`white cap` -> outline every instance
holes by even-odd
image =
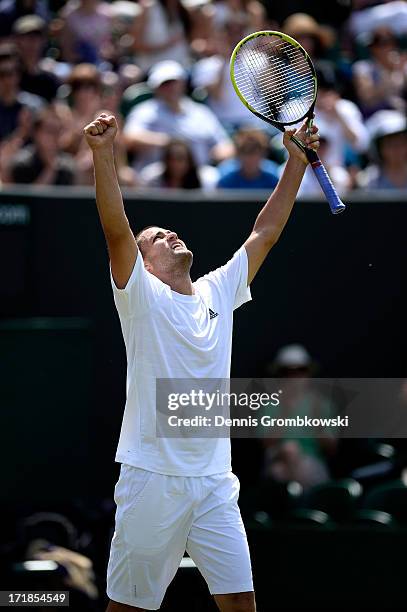
[[[370,136],[371,142],[385,136],[402,132],[407,131],[407,122],[404,114],[395,110],[380,110],[373,114],[366,122],[366,126]]]
[[[141,15],[142,11],[141,7],[137,3],[126,0],[115,0],[111,5],[111,9],[113,16],[124,20],[131,21]]]
[[[292,344],[282,347],[276,354],[274,361],[274,365],[278,367],[294,368],[303,367],[308,367],[312,365],[312,358],[306,349],[302,345],[296,344]]]
[[[185,70],[178,62],[171,60],[166,60],[156,63],[151,70],[147,82],[148,86],[152,89],[156,89],[166,81],[177,80],[185,80],[187,75]]]

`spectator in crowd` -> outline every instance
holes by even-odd
[[[18,56],[15,47],[9,44],[4,44],[0,46],[0,142],[6,138],[11,136],[20,125],[22,119],[22,115],[26,116],[26,113],[22,113],[24,108],[31,112],[39,109],[44,105],[44,101],[37,96],[21,90],[20,83],[21,71]]]
[[[13,25],[20,17],[28,15],[34,14],[40,17],[47,23],[50,21],[50,15],[48,7],[48,2],[45,0],[0,0],[0,39],[4,37],[9,37],[12,33]]]
[[[214,113],[228,132],[232,132],[240,127],[249,125],[260,126],[264,124],[243,105],[236,94],[230,79],[230,56],[240,37],[235,37],[233,28],[230,23],[216,29],[212,34],[211,43],[211,55],[201,59],[194,64],[192,71],[192,83],[196,92],[202,91],[207,93],[205,102]]]
[[[136,23],[142,12],[141,6],[137,3],[127,0],[115,0],[111,3],[112,27],[112,36],[113,52],[110,57],[110,63],[114,66],[120,69],[123,65],[127,65],[136,66],[128,63],[133,61],[134,28]],[[140,68],[137,69],[141,72]]]
[[[389,28],[382,27],[365,36],[366,42],[371,54],[371,59],[357,61],[353,66],[353,75],[358,104],[364,116],[368,117],[378,110],[385,109],[395,109],[405,112],[406,108],[407,74],[407,55],[400,49],[396,37]]]
[[[66,113],[69,118],[69,122],[66,126],[65,135],[65,150],[74,155],[78,154],[81,148],[86,149],[83,137],[83,126],[92,121],[102,105],[101,94],[102,96],[102,87],[101,74],[97,67],[91,64],[84,63],[76,65],[72,70],[67,81],[70,88],[70,112]]]
[[[338,86],[334,69],[329,63],[320,61],[316,65],[318,85],[318,94],[315,112],[318,118],[318,124],[322,134],[330,134],[330,139],[326,144],[325,159],[327,164],[332,168],[344,166],[348,151],[354,154],[362,154],[368,149],[369,137],[361,114],[356,104],[349,100],[342,98],[338,91]]]
[[[120,128],[124,125],[120,115],[119,107],[123,91],[121,80],[115,72],[107,71],[100,74],[101,94],[97,101],[101,104],[99,108],[114,114],[117,118]],[[134,169],[128,163],[126,148],[121,130],[114,142],[114,151],[117,175],[120,185],[127,187],[136,187],[139,183],[139,179]],[[82,133],[77,135],[81,137],[80,145],[76,154],[77,166],[78,166],[77,181],[78,185],[94,185],[94,178],[92,154],[88,146],[83,146]]]
[[[5,43],[0,46],[0,172],[2,177],[9,160],[19,149],[25,145],[31,135],[32,117],[33,113],[43,107],[44,100],[30,93],[20,90],[20,68],[15,46]]]
[[[64,122],[65,126],[63,137],[63,149],[74,156],[77,168],[76,183],[82,185],[94,185],[93,165],[91,152],[85,142],[83,135],[83,126],[90,122],[103,108],[117,114],[118,122],[122,125],[119,109],[122,91],[120,79],[116,73],[109,71],[102,72],[95,66],[91,64],[79,64],[73,68],[67,82],[71,89],[70,99],[71,105],[62,107],[59,112],[65,116]],[[126,147],[123,136],[121,133],[115,142],[115,158],[117,171],[120,184],[127,187],[136,186],[140,183],[135,172],[128,164]]]
[[[234,151],[233,144],[213,113],[205,106],[196,102],[185,96],[185,88],[186,74],[181,65],[176,62],[168,60],[158,63],[149,74],[148,85],[154,92],[154,98],[138,104],[131,112],[126,121],[124,131],[127,145],[129,150],[137,154],[136,163],[139,168],[160,159],[160,152],[168,143],[171,137],[184,138],[190,145],[197,165],[204,165],[212,161],[218,162],[233,155]]]
[[[75,180],[75,164],[72,156],[62,152],[60,146],[63,124],[54,107],[51,106],[38,112],[33,121],[32,143],[20,149],[10,161],[6,172],[5,183],[21,183],[39,185],[72,185]]]
[[[75,527],[68,518],[61,514],[50,512],[38,512],[23,518],[17,525],[21,554],[24,560],[31,561],[50,561],[57,565],[57,569],[51,579],[47,576],[45,581],[52,584],[54,589],[63,590],[69,589],[70,595],[70,604],[72,608],[84,612],[95,612],[101,608],[97,604],[98,593],[97,580],[93,564],[91,559],[78,551],[78,534]],[[31,576],[31,587],[44,589],[44,576],[37,578],[38,582],[36,587]],[[20,584],[24,585],[23,578],[20,578]]]
[[[297,481],[306,489],[330,479],[328,461],[335,452],[337,445],[336,439],[331,432],[321,430],[321,437],[309,436],[302,438],[300,427],[293,430],[287,427],[280,438],[264,438],[263,443],[265,451],[265,476],[280,482]],[[270,406],[265,409],[265,414],[281,418],[309,417],[316,418],[328,418],[333,416],[333,408],[330,401],[321,394],[318,389],[312,388],[311,379],[315,370],[315,365],[309,353],[302,345],[293,344],[280,348],[270,366],[269,374],[279,379],[279,384],[283,390],[283,400],[280,406],[274,407]]]
[[[166,60],[176,61],[184,65],[189,63],[189,48],[187,40],[188,22],[188,14],[180,0],[140,0],[141,13],[134,23],[133,34],[134,39],[133,46],[136,64],[147,73],[156,63]]]
[[[183,4],[187,10],[189,22],[188,36],[190,47],[190,52],[195,62],[199,58],[211,55],[211,43],[214,32],[217,28],[215,11],[216,7],[211,0],[183,0]]]
[[[262,3],[256,0],[220,0],[214,3],[214,22],[216,28],[222,29],[232,22],[235,24],[239,23],[242,30],[242,34],[248,34],[257,31],[269,29],[265,7]]]
[[[407,124],[405,115],[397,111],[391,110],[381,110],[370,117],[367,123],[371,139],[371,153],[374,163],[368,166],[365,171],[360,174],[360,186],[371,189],[387,189],[391,190],[402,189],[407,189]]]
[[[61,10],[61,15],[64,20],[64,26],[61,40],[63,59],[70,63],[86,63],[97,64],[101,61],[109,58],[113,54],[111,34],[112,22],[112,12],[109,4],[100,0],[69,0],[65,7]]]
[[[174,189],[201,189],[208,190],[213,189],[216,185],[218,174],[216,168],[209,166],[197,166],[194,159],[191,148],[185,141],[173,138],[169,142],[163,152],[163,160],[146,166],[141,173],[142,182],[150,187],[158,187]]]
[[[21,88],[25,91],[30,92],[39,96],[50,102],[55,99],[59,83],[56,77],[52,74],[41,69],[40,63],[47,40],[46,37],[46,22],[40,17],[36,15],[28,15],[20,18],[16,21],[13,27],[13,32],[21,63],[22,70],[21,75]]]
[[[236,160],[225,163],[226,167],[221,168],[222,175],[218,183],[218,188],[225,189],[262,189],[273,190],[278,182],[278,166],[266,158],[268,147],[268,137],[263,131],[251,128],[241,128],[235,136],[235,141],[237,153]]]
[[[397,35],[404,35],[407,31],[407,5],[405,1],[401,0],[382,0],[380,3],[375,0],[354,0],[352,4],[352,12],[348,21],[348,28],[350,33],[353,38],[361,34],[370,33],[381,27],[388,27]]]
[[[300,43],[309,54],[313,61],[319,60],[324,58],[328,49],[334,44],[335,38],[333,31],[329,27],[320,25],[313,17],[305,13],[294,13],[285,20],[282,26],[282,31],[292,37]]]
[[[327,151],[332,138],[331,138],[329,131],[327,134],[320,134],[320,147],[318,151],[318,155],[325,167],[337,191],[340,195],[345,193],[352,188],[352,179],[350,174],[345,167],[341,165],[335,166],[331,166],[326,159]],[[308,167],[306,171],[298,193],[300,197],[304,196],[321,197],[323,196],[321,188],[319,183],[312,168]]]

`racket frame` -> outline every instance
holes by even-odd
[[[260,119],[269,123],[284,133],[286,126],[295,125],[307,118],[308,125],[308,134],[310,134],[313,121],[315,104],[317,97],[317,78],[315,69],[311,59],[305,49],[295,39],[279,31],[267,30],[252,33],[245,37],[237,44],[232,53],[230,61],[230,78],[235,91],[241,101],[246,107],[251,112]],[[234,67],[236,58],[241,48],[250,40],[266,36],[272,36],[277,37],[290,44],[302,53],[310,68],[312,77],[314,82],[314,98],[304,115],[290,122],[286,122],[282,123],[268,118],[255,110],[247,101],[241,93],[237,85],[234,74]],[[331,207],[331,211],[335,214],[342,212],[346,207],[339,198],[317,154],[312,148],[308,147],[293,135],[291,139],[305,155],[316,174],[325,173],[324,183],[330,183],[327,189],[331,192],[328,198]],[[334,202],[335,198],[339,201]],[[321,184],[322,185],[320,178],[318,178]]]

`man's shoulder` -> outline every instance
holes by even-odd
[[[153,98],[139,103],[131,110],[125,123],[125,127],[126,126],[134,121],[144,120],[159,116],[160,112],[160,105],[157,99]]]
[[[242,178],[240,172],[240,166],[237,168],[232,168],[224,173],[221,177],[218,183],[218,187],[221,188],[239,187],[242,183]]]

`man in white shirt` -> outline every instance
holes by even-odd
[[[116,118],[103,114],[85,128],[86,139],[93,152],[97,207],[109,250],[113,291],[127,351],[127,397],[116,460],[122,464],[119,480],[115,488],[116,522],[108,567],[107,592],[110,599],[107,612],[157,610],[186,550],[204,577],[221,612],[256,612],[248,544],[238,505],[239,482],[231,471],[230,443],[227,438],[186,438],[158,437],[156,433],[156,379],[227,379],[230,375],[233,310],[251,299],[249,286],[269,251],[279,237],[288,219],[307,164],[306,158],[290,140],[293,130],[285,134],[284,143],[289,152],[289,158],[279,184],[258,216],[253,229],[245,243],[225,265],[192,283],[190,273],[193,256],[185,243],[170,229],[150,226],[134,236],[126,217],[114,166],[113,143],[117,130]],[[305,125],[295,134],[315,150],[319,145],[317,127],[308,137]]]
[[[191,148],[195,162],[199,167],[214,161],[219,162],[232,156],[234,152],[233,144],[226,132],[212,111],[206,106],[196,102],[185,95],[187,73],[180,64],[169,59],[158,63],[151,70],[147,83],[154,93],[154,97],[135,106],[126,120],[124,128],[124,136],[127,148],[137,154],[135,165],[136,170],[140,170],[147,165],[161,159],[163,150],[169,142],[171,137],[185,140]]]

